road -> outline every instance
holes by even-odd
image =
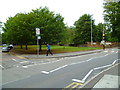
[[[3,80],[2,87],[5,88],[76,88],[81,86],[92,77],[96,75],[96,74],[100,72],[104,69],[109,67],[120,61],[118,58],[118,54],[119,50],[117,48],[115,49],[108,49],[104,51],[97,53],[90,54],[72,57],[57,58],[40,60],[31,60],[27,59],[17,56],[12,56],[5,53],[3,55],[3,61],[1,67],[3,70],[2,69]]]

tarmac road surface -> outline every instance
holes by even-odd
[[[5,88],[77,88],[81,86],[92,77],[103,70],[117,63],[119,63],[118,54],[118,49],[107,49],[107,50],[97,53],[95,53],[83,55],[71,57],[57,58],[56,59],[48,60],[48,62],[37,63],[37,62],[32,64],[18,65],[20,66],[8,69],[4,69],[3,72],[3,82],[2,87]]]

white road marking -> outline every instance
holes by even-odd
[[[22,61],[24,62],[19,62],[22,63],[26,63],[30,61]]]
[[[82,80],[83,81],[85,81],[88,77],[93,71],[93,70],[92,68]]]
[[[115,52],[118,53],[118,52],[119,51]]]
[[[119,59],[115,60],[112,64],[113,66],[118,60]]]
[[[105,51],[103,52],[107,52],[109,51]]]
[[[114,52],[116,51],[112,51],[110,52]]]
[[[107,55],[103,55],[106,56],[110,54],[105,54]]]
[[[26,66],[21,66],[24,68],[29,68]]]
[[[112,64],[107,65],[99,67],[94,68],[89,71],[82,80],[76,79],[72,79],[72,81],[81,82],[79,83],[84,83],[91,73],[95,70],[104,68],[112,66],[119,60],[120,60],[120,59],[116,59],[118,60],[114,60]]]
[[[2,83],[2,86],[6,84],[7,84],[18,81],[23,80],[27,78],[28,78],[32,77],[30,76],[31,75],[27,76],[24,78],[18,79],[11,81],[4,83]],[[1,86],[0,85],[0,87],[1,87]]]
[[[104,57],[110,54],[106,54],[106,55],[98,57],[91,58],[85,61],[76,62],[76,63],[67,64],[63,66],[57,68],[47,72],[48,71],[42,71],[42,73],[46,74],[50,74],[52,72],[54,72],[61,69],[66,67],[70,65],[73,65],[82,63],[87,62],[93,59],[97,58]],[[85,79],[89,74],[89,72],[88,75],[86,75]],[[49,72],[50,73],[48,73],[48,72]]]
[[[63,68],[67,67],[69,65],[66,65],[62,66],[58,68],[54,69],[48,72],[51,72],[49,73],[54,72]]]
[[[85,61],[90,61],[95,58],[91,58]]]
[[[76,79],[72,79],[72,81],[82,83],[84,83],[84,81]]]
[[[1,68],[5,68],[1,65],[0,66]]]
[[[85,61],[81,61],[79,62],[68,64],[71,65],[79,64],[85,62],[87,61]]]
[[[61,61],[65,59],[69,59],[73,58],[73,57],[65,57],[66,58],[62,58],[58,60],[49,62],[43,63],[35,63],[31,65],[27,65],[27,67],[31,66],[42,65],[46,64],[55,63]],[[91,58],[85,61],[74,63],[69,64],[71,65],[78,64],[84,62],[89,61],[95,58],[97,58],[99,57],[94,57],[94,58]],[[98,53],[95,53],[86,55],[80,56],[78,56],[74,57],[74,58],[82,57],[85,56],[97,54]],[[24,62],[20,62],[22,63],[26,63],[26,61]],[[100,56],[100,57],[104,57],[105,56]],[[107,55],[106,54],[106,56],[107,56]]]
[[[11,59],[14,61],[19,62],[15,59]]]
[[[102,66],[101,67],[93,68],[95,70],[105,68],[111,66],[112,64],[108,65]]]
[[[49,74],[51,72],[44,71],[40,71],[45,74]]]
[[[67,67],[69,65],[65,65],[60,67],[59,67],[48,72],[46,71],[41,71],[42,73],[47,74],[54,72],[63,68]]]
[[[19,67],[18,65],[14,65],[12,66]]]

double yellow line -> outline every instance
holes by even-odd
[[[63,89],[61,90],[65,90],[67,88],[77,88],[82,85],[84,85],[82,83],[74,82],[70,84]]]

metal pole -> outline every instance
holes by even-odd
[[[91,19],[91,46],[93,42],[92,39],[92,17]]]
[[[39,56],[39,40],[37,35],[37,56]]]

